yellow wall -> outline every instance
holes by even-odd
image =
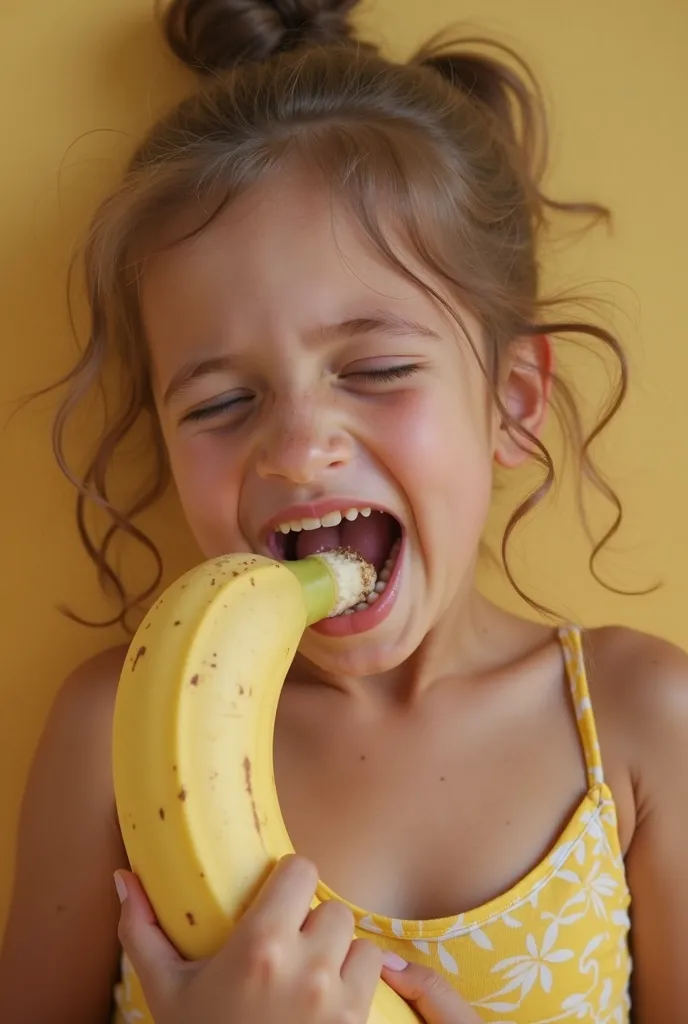
[[[364,21],[369,33],[387,36],[399,54],[458,15],[515,43],[538,71],[554,110],[552,184],[566,198],[595,197],[614,206],[618,221],[613,238],[600,231],[547,264],[551,281],[602,282],[595,292],[621,306],[611,317],[628,345],[634,377],[632,397],[600,454],[624,498],[628,519],[615,556],[603,563],[613,582],[628,587],[665,580],[664,590],[647,598],[613,598],[587,576],[584,542],[567,507],[555,505],[522,537],[516,569],[535,595],[588,623],[617,620],[656,632],[688,647],[688,547],[685,543],[688,355],[684,319],[688,229],[686,124],[688,8],[684,0],[491,0],[367,0]],[[132,139],[158,109],[185,88],[186,78],[166,55],[150,24],[151,0],[39,0],[31,5],[12,0],[3,5],[2,150],[0,157],[0,479],[2,483],[0,601],[3,653],[0,691],[0,926],[6,910],[16,818],[26,770],[47,708],[63,675],[82,658],[120,635],[85,630],[60,617],[54,606],[65,599],[96,613],[105,609],[74,533],[71,491],[54,466],[47,432],[54,401],[48,397],[6,422],[15,399],[67,370],[74,353],[65,311],[64,280],[69,254],[94,202],[114,179]],[[194,556],[171,500],[148,519],[175,574]],[[598,377],[593,360],[574,358],[576,380],[586,396]],[[488,572],[487,586],[503,600],[514,603],[500,580]]]

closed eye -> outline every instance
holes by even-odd
[[[397,380],[407,378],[419,370],[419,364],[406,364],[375,369],[355,371],[345,375],[348,378],[352,377],[379,382],[391,382]]]
[[[234,410],[241,405],[252,400],[252,395],[244,395],[239,397],[229,398],[215,404],[198,408],[190,411],[182,418],[182,422],[189,421],[194,422],[198,422],[210,419]]]
[[[346,379],[354,378],[379,383],[388,383],[409,377],[420,369],[419,364],[406,364],[375,369],[355,371],[342,375]],[[249,394],[226,399],[208,406],[201,407],[190,411],[182,418],[182,422],[201,422],[215,418],[227,413],[234,411],[240,406],[252,401],[254,396]]]

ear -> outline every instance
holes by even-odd
[[[512,421],[519,424],[532,435],[539,438],[544,427],[551,394],[554,363],[552,343],[546,335],[539,335],[531,338],[519,339],[513,343],[507,356],[499,390],[500,398]],[[496,410],[495,460],[504,468],[516,468],[529,458],[531,449],[526,438]]]

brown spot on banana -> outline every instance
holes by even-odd
[[[252,779],[252,767],[250,759],[246,756],[243,763],[245,778],[245,789],[251,801],[254,822],[254,826],[258,835],[262,838],[262,829],[253,792]]]
[[[132,672],[135,670],[139,661],[145,654],[147,649],[145,646],[140,646],[134,658],[132,665]]]

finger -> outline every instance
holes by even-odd
[[[347,988],[353,993],[357,1006],[363,1010],[367,1009],[372,1000],[379,982],[383,960],[383,952],[370,940],[357,938],[351,943],[341,971],[342,980]]]
[[[318,871],[311,862],[301,856],[289,855],[280,861],[260,890],[257,896],[243,917],[246,922],[268,930],[301,929],[309,913],[318,882]]]
[[[301,930],[304,937],[309,941],[317,956],[325,959],[336,968],[339,973],[349,951],[354,935],[354,916],[350,909],[340,902],[333,900],[326,900],[310,912]]]
[[[416,1009],[427,1024],[480,1024],[480,1019],[473,1009],[443,977],[430,969],[410,962],[403,969],[383,967],[382,976],[384,981]],[[387,956],[387,962],[394,962],[394,957]],[[396,962],[402,961],[397,957]]]
[[[119,939],[124,951],[140,981],[151,1010],[168,1000],[177,991],[180,967],[185,963],[160,928],[153,910],[137,877],[129,872],[119,871],[115,874],[117,887],[122,902],[118,933]]]

